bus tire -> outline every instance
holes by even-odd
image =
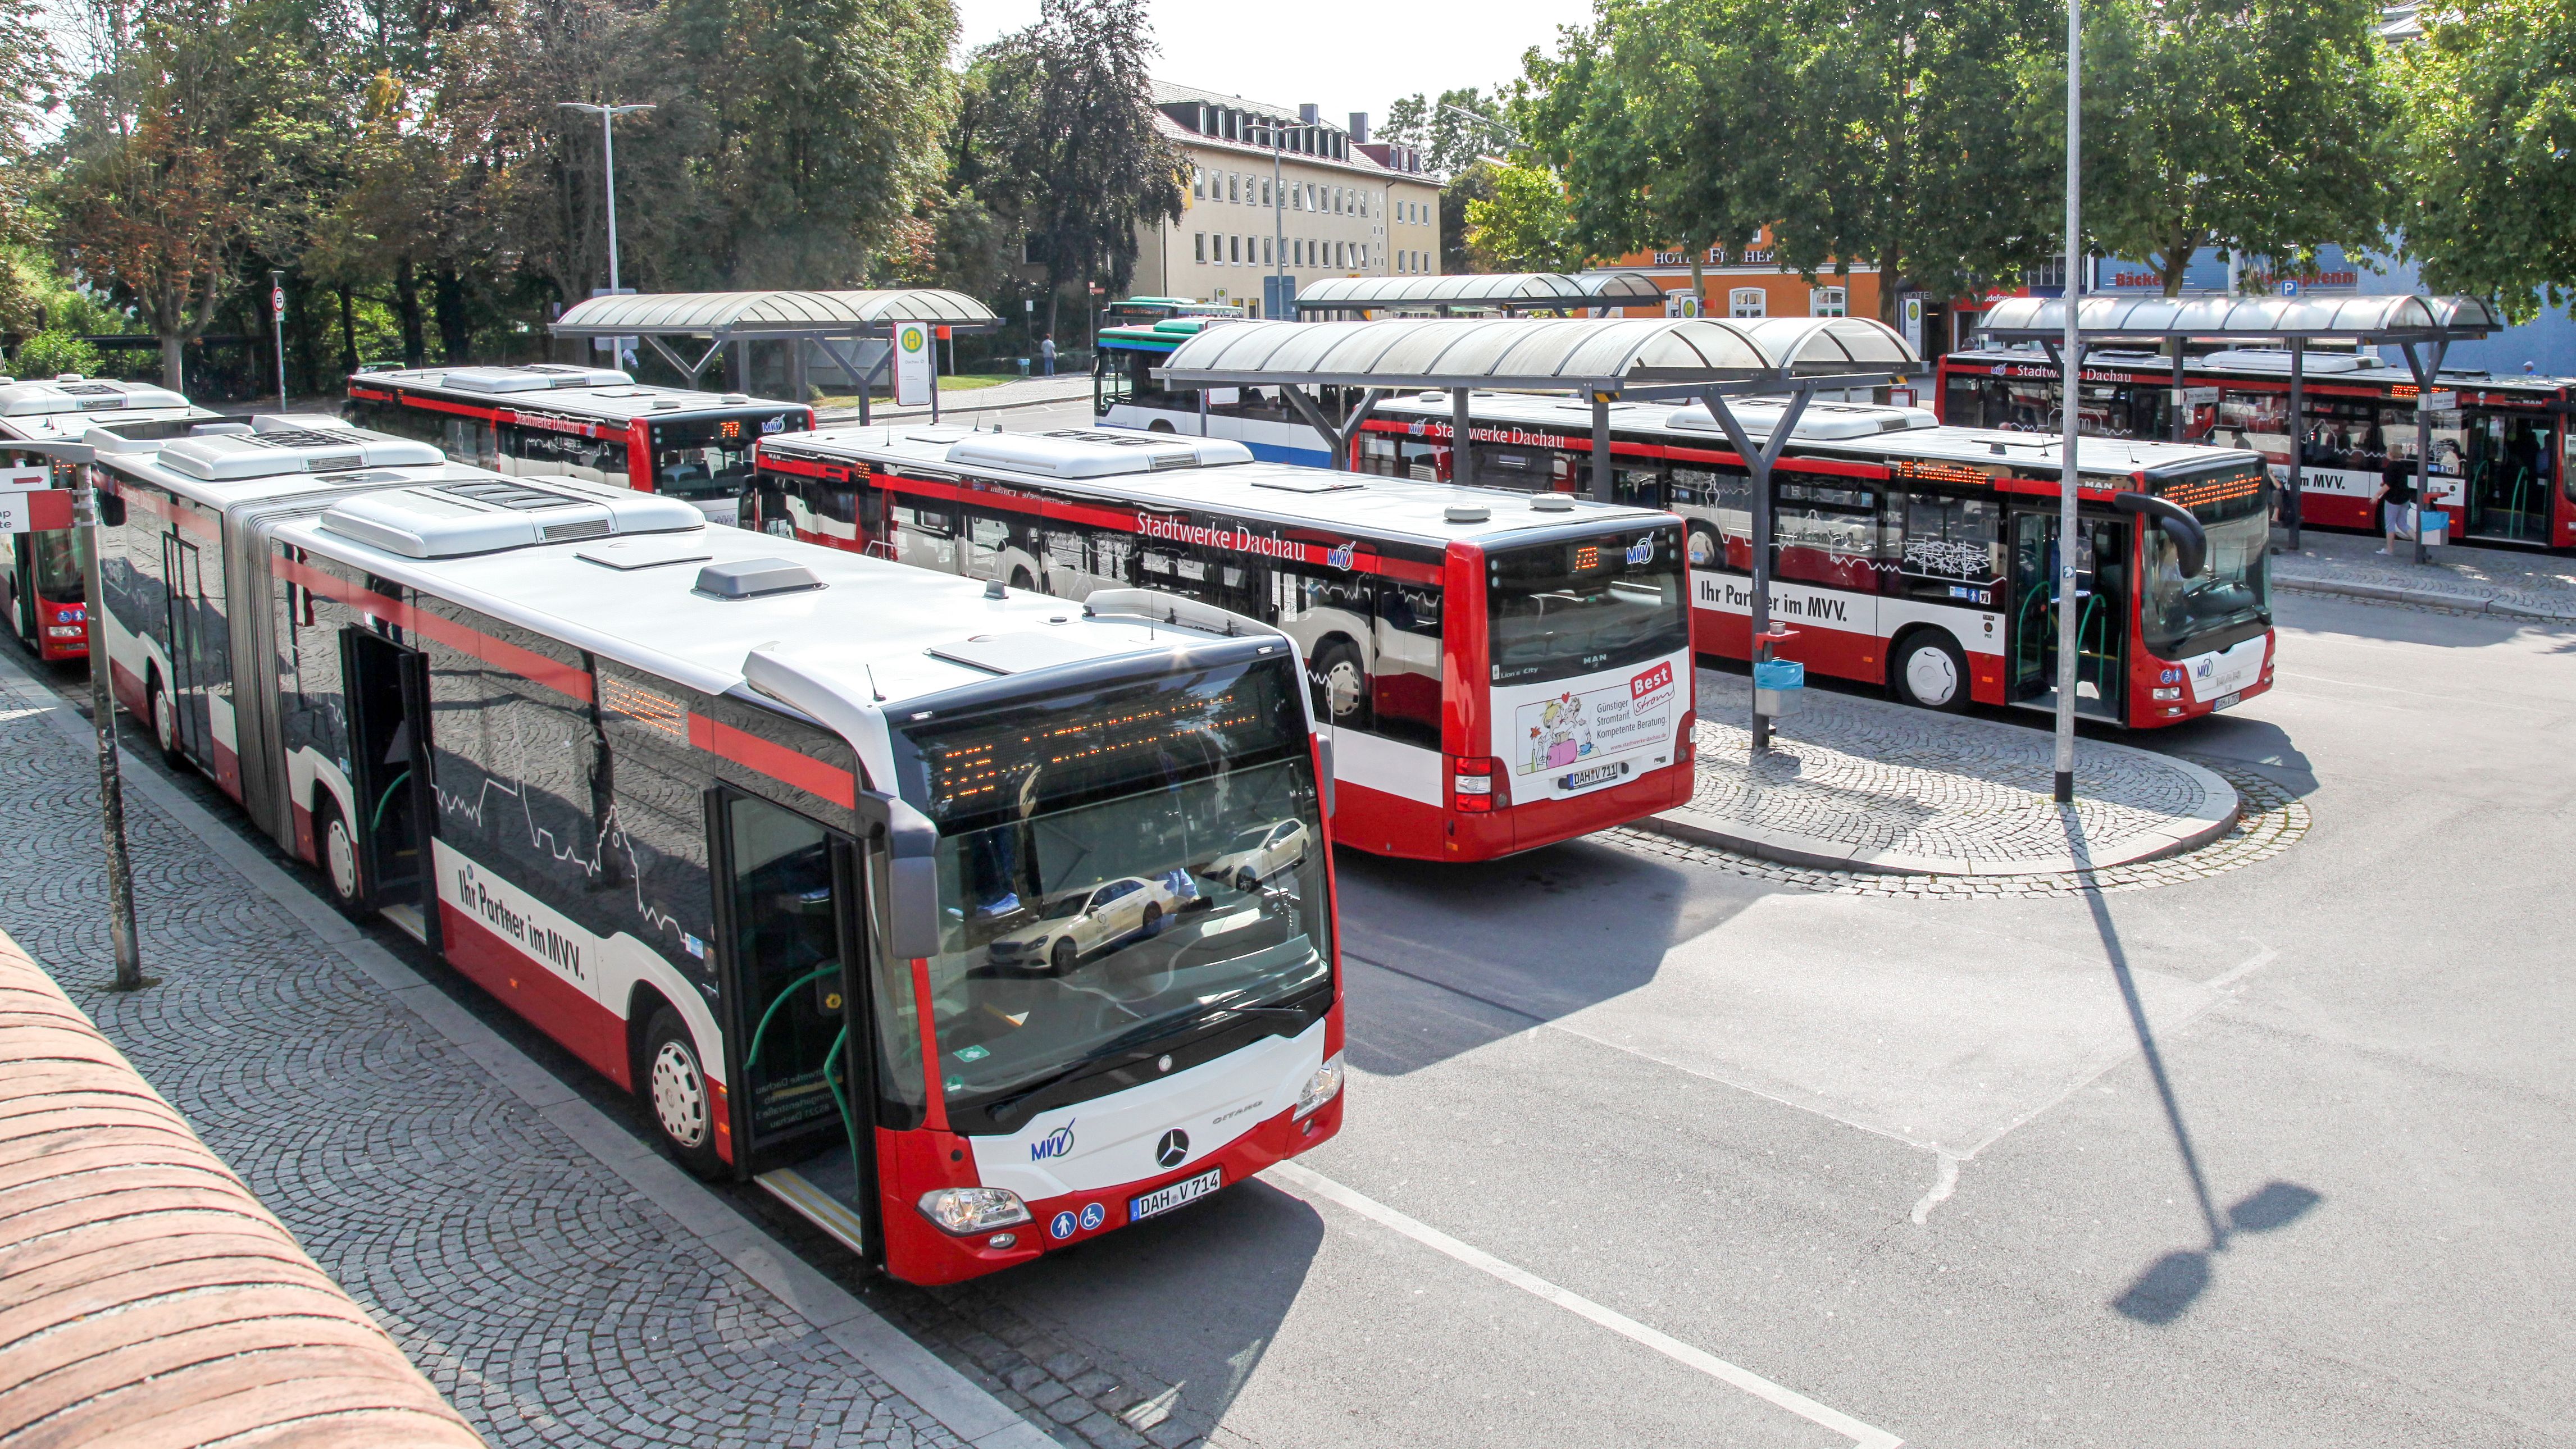
[[[316,862],[336,910],[353,919],[365,918],[367,893],[356,835],[334,796],[326,790],[319,792],[312,814]]]
[[[647,1024],[636,1089],[667,1153],[685,1169],[699,1178],[712,1179],[721,1174],[722,1163],[715,1147],[716,1133],[710,1088],[694,1040],[678,1012],[667,1004],[658,1004]]]
[[[1158,419],[1149,424],[1147,431],[1156,433],[1175,434],[1177,430],[1168,420]]]
[[[1009,586],[1014,589],[1029,592],[1035,592],[1037,588],[1035,580],[1025,567],[1013,567]]]
[[[1313,669],[1325,716],[1337,727],[1368,728],[1370,721],[1369,678],[1356,648],[1348,641],[1337,636],[1324,641],[1315,653]]]
[[[1970,679],[1964,652],[1947,633],[1927,627],[1906,636],[1890,656],[1891,687],[1901,700],[1925,709],[1954,713],[1965,711],[1971,701]]]
[[[1695,522],[1689,525],[1686,537],[1686,558],[1691,568],[1714,570],[1723,566],[1725,561],[1723,542],[1714,528]]]
[[[145,716],[143,722],[166,763],[176,766],[183,762],[180,748],[174,702],[155,668],[147,668]]]

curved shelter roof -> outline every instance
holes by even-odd
[[[2501,328],[2503,322],[2486,302],[2469,296],[2436,297],[2402,294],[2342,297],[2246,297],[2148,298],[2096,296],[2077,302],[2078,331],[2087,338],[2148,338],[2189,337],[2282,340],[2328,337],[2397,342],[2476,337]],[[2060,298],[2014,298],[1996,302],[1980,319],[1978,330],[1998,340],[2043,341],[2064,337],[2066,303]]]
[[[1000,320],[980,300],[943,288],[829,291],[760,291],[611,295],[588,299],[567,310],[550,330],[562,337],[693,336],[726,340],[848,335],[869,332],[899,320],[972,328],[995,327]]]
[[[1177,347],[1158,374],[1173,383],[1206,385],[1314,384],[1396,388],[1426,387],[1550,391],[1694,387],[1910,370],[1921,362],[1899,333],[1874,320],[1853,318],[1605,319],[1394,319],[1319,323],[1245,322],[1210,328]]]
[[[1651,279],[1634,272],[1601,272],[1579,276],[1552,272],[1534,273],[1325,278],[1302,288],[1295,302],[1300,312],[1373,310],[1393,308],[1452,307],[1515,311],[1580,307],[1662,305],[1666,292]]]

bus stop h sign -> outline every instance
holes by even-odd
[[[895,401],[900,406],[930,405],[935,384],[930,324],[918,322],[900,322],[895,325]]]

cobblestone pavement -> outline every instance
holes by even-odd
[[[111,961],[97,860],[96,794],[90,758],[42,715],[54,703],[0,673],[0,788],[13,828],[0,834],[0,920],[361,1304],[494,1445],[948,1446],[963,1442],[641,1196],[320,941],[137,790],[127,794],[144,962],[161,984],[130,997],[101,989]]]
[[[2539,551],[2468,545],[2437,546],[2430,564],[2416,566],[2402,544],[2397,559],[2379,553],[2383,540],[2374,536],[2325,532],[2303,528],[2300,550],[2273,554],[2270,563],[2275,587],[2461,610],[2554,620],[2576,620],[2576,560]],[[2287,539],[2284,530],[2274,530],[2275,545]]]
[[[1820,689],[1808,689],[1796,710],[1776,723],[1771,751],[1753,758],[1749,733],[1750,683],[1744,675],[1704,669],[1699,672],[1698,781],[1691,804],[1667,820],[1719,824],[1731,837],[1724,846],[1774,844],[1781,860],[1861,851],[1894,868],[1947,876],[2067,873],[2078,864],[2061,811],[2052,801],[2053,736],[2006,722],[1934,712]],[[2167,852],[2211,830],[2235,804],[2224,781],[2205,770],[2136,748],[2078,738],[2076,810],[2087,862],[2114,863]]]

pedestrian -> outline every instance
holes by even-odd
[[[2410,508],[2416,502],[2415,470],[2412,461],[2401,457],[2392,457],[2387,462],[2376,501],[2383,521],[2385,543],[2380,554],[2397,557],[2397,544],[2402,538],[2411,542],[2414,536],[2409,517]]]
[[[1041,336],[1040,351],[1044,376],[1055,376],[1057,350],[1050,334]]]

